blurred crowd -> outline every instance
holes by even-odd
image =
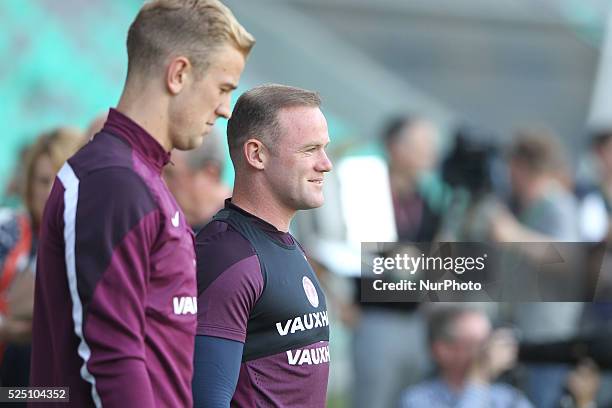
[[[496,138],[479,129],[462,125],[444,142],[436,124],[423,117],[401,116],[391,120],[379,136],[388,165],[388,180],[398,242],[478,241],[495,243],[512,242],[588,242],[595,256],[583,265],[585,275],[597,277],[592,286],[600,302],[485,303],[481,304],[417,303],[374,303],[361,301],[359,278],[337,278],[324,259],[313,259],[327,289],[337,323],[350,331],[352,383],[345,405],[358,408],[393,407],[575,407],[612,406],[612,378],[607,371],[612,365],[605,344],[612,342],[612,303],[605,303],[612,284],[608,275],[612,268],[612,252],[606,245],[612,235],[612,129],[593,129],[585,146],[591,171],[590,177],[576,178],[576,154],[568,155],[560,138],[547,128],[531,127],[518,130],[506,145],[492,143]],[[102,115],[84,132],[69,128],[58,128],[42,134],[25,150],[4,196],[20,197],[21,206],[0,208],[0,386],[27,386],[38,228],[55,175],[62,163],[97,133],[105,121]],[[188,152],[174,151],[163,177],[196,232],[206,224],[231,194],[231,188],[222,182],[225,157],[222,134],[211,134],[201,148]],[[349,291],[337,291],[337,279],[348,282]]]
[[[540,257],[533,242],[567,242],[582,243],[587,252],[585,262],[579,266],[592,293],[591,302],[526,302],[471,304],[427,304],[362,302],[357,278],[354,301],[339,302],[344,310],[339,314],[353,330],[354,389],[350,407],[423,407],[427,406],[470,407],[474,406],[527,407],[612,406],[608,373],[610,333],[612,309],[607,297],[611,269],[609,241],[611,234],[612,133],[607,129],[597,129],[591,132],[586,150],[587,161],[593,171],[590,178],[577,178],[572,161],[579,155],[568,155],[560,138],[550,129],[539,126],[519,128],[506,145],[492,143],[496,138],[481,129],[465,126],[457,128],[446,155],[440,155],[440,136],[435,124],[423,118],[402,117],[392,121],[382,135],[388,161],[390,189],[398,242],[447,242],[528,243],[520,246],[527,257]]]

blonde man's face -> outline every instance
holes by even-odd
[[[170,137],[173,147],[182,150],[189,150],[200,146],[205,136],[210,133],[216,120],[220,117],[227,118],[231,117],[231,109],[230,105],[232,91],[236,88],[245,65],[245,57],[241,52],[231,45],[227,45],[212,53],[210,57],[210,64],[205,73],[199,79],[193,71],[192,80],[173,101],[169,123]]]

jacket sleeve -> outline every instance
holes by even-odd
[[[74,219],[65,216],[67,264],[70,288],[73,299],[73,318],[75,322],[75,332],[80,339],[79,354],[85,362],[80,375],[93,385],[92,396],[106,406],[155,406],[150,378],[147,371],[144,341],[145,337],[145,306],[147,299],[147,284],[150,274],[150,254],[161,227],[160,213],[149,190],[140,177],[129,169],[108,168],[89,175],[80,180],[76,202],[65,199],[66,215],[71,214],[68,207],[74,205]],[[73,242],[69,238],[70,227],[74,230]],[[75,253],[72,266],[69,255],[71,250]],[[78,296],[73,295],[75,288]]]

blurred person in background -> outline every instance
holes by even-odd
[[[561,399],[559,408],[587,408],[610,407],[610,402],[604,402],[598,401],[597,395],[601,389],[601,372],[595,363],[591,359],[586,359],[579,362],[577,365],[568,375],[566,384],[567,394]]]
[[[439,131],[433,122],[423,118],[415,117],[402,117],[391,121],[384,133],[384,142],[388,159],[390,184],[398,237],[399,242],[427,242],[433,240],[438,230],[445,200],[445,188],[435,170],[439,157]]]
[[[8,180],[4,193],[0,195],[2,197],[0,207],[19,208],[22,204],[22,192],[24,184],[24,173],[25,175],[24,166],[28,150],[27,146],[22,146],[18,155],[18,159],[14,165],[11,176]]]
[[[0,224],[0,264],[2,268],[0,278],[2,307],[0,313],[0,341],[7,344],[0,370],[0,383],[4,386],[27,386],[29,382],[31,326],[33,307],[34,285],[34,273],[36,269],[36,252],[38,245],[38,235],[44,207],[50,192],[55,175],[62,165],[85,142],[81,133],[71,128],[59,128],[43,134],[27,149],[23,165],[23,184],[20,188],[27,213],[23,214],[4,210]]]
[[[612,292],[612,248],[610,244],[612,237],[612,226],[611,222],[612,210],[612,129],[603,128],[593,133],[591,141],[591,151],[593,155],[596,172],[595,180],[585,187],[582,196],[580,211],[581,226],[583,237],[589,242],[600,242],[599,247],[603,249],[604,260],[594,262],[591,266],[592,272],[597,278],[596,296],[601,299],[609,299]],[[612,327],[612,302],[595,302],[586,305],[582,323],[583,327],[586,331],[595,332],[604,327]]]
[[[402,389],[422,379],[429,366],[425,336],[425,330],[421,315],[418,311],[418,303],[360,303],[360,280],[356,278],[355,312],[347,315],[352,316],[354,321],[346,323],[353,326],[353,360],[355,371],[352,407],[360,408],[385,408],[395,404]],[[433,241],[439,228],[445,200],[445,188],[434,170],[438,160],[438,128],[425,118],[401,116],[390,121],[382,135],[388,158],[390,186],[398,239],[400,243]]]
[[[225,159],[225,155],[221,145],[221,135],[214,130],[198,149],[187,151],[177,151],[173,153],[170,165],[164,168],[164,178],[168,186],[184,213],[187,221],[194,231],[196,233],[209,222],[214,214],[224,206],[224,200],[231,196],[231,191],[222,181],[222,175]]]
[[[428,335],[430,350],[437,369],[437,375],[432,379],[410,387],[403,393],[399,406],[403,408],[463,408],[484,407],[507,408],[531,408],[531,404],[521,392],[507,384],[495,382],[499,375],[515,366],[517,351],[517,342],[510,331],[506,329],[492,330],[490,321],[484,311],[462,305],[436,304],[431,307],[428,319]]]
[[[599,242],[592,250],[593,260],[589,266],[590,272],[595,278],[596,298],[602,300],[585,304],[580,324],[582,333],[588,336],[600,337],[605,336],[609,337],[612,329],[612,304],[609,300],[612,293],[612,225],[611,221],[612,211],[612,128],[604,127],[591,132],[590,151],[592,155],[596,178],[584,187],[580,208],[581,232],[584,239],[590,242]],[[599,406],[612,406],[612,375],[609,370],[598,373],[597,380],[602,386],[597,389],[597,397],[596,401]],[[586,365],[580,370],[592,375],[593,363]],[[583,384],[578,380],[574,380],[577,385]],[[594,256],[598,253],[602,256]]]
[[[582,238],[589,242],[600,242],[610,237],[610,216],[612,212],[612,129],[603,128],[591,132],[590,148],[588,157],[590,166],[593,171],[592,177],[585,182],[581,183],[577,189],[577,194],[580,199],[580,230]]]
[[[594,155],[597,174],[597,179],[592,192],[598,193],[608,214],[612,214],[612,129],[607,130],[600,130],[593,135],[591,145],[592,151]]]
[[[515,216],[500,208],[492,219],[492,234],[498,242],[550,242],[554,241],[575,242],[579,240],[578,227],[578,212],[576,199],[567,187],[566,157],[558,137],[548,130],[540,128],[530,128],[518,132],[509,149],[508,158],[512,191],[515,202]],[[578,324],[583,305],[575,302],[540,302],[538,303],[518,303],[513,305],[513,316],[524,341],[543,343],[571,338],[578,333]],[[526,393],[538,408],[553,408],[559,403],[569,366],[562,363],[528,363]]]
[[[499,213],[493,225],[493,234],[497,241],[504,242],[555,241],[576,242],[579,238],[577,212],[577,203],[567,184],[567,158],[558,137],[549,130],[542,128],[533,128],[519,131],[509,149],[508,156],[511,189],[513,201],[512,206],[516,215]]]

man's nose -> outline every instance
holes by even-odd
[[[319,164],[318,170],[322,172],[329,172],[333,169],[333,165],[326,152],[324,151],[323,150],[321,160]]]
[[[222,101],[222,102],[217,108],[215,113],[219,116],[228,119],[231,117],[230,100],[229,96]]]

